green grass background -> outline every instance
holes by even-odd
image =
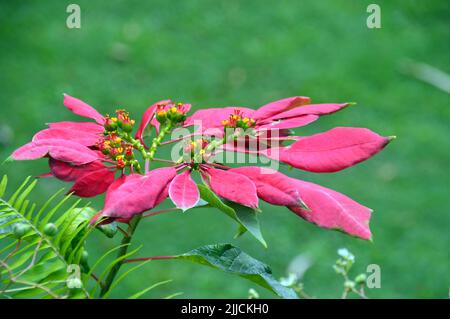
[[[365,242],[334,231],[323,230],[305,222],[284,208],[262,205],[261,225],[269,246],[266,250],[248,235],[234,241],[235,224],[217,211],[198,210],[183,214],[160,215],[143,221],[133,243],[143,245],[140,256],[178,254],[208,243],[231,242],[272,266],[276,276],[284,275],[288,264],[297,254],[307,254],[315,262],[305,275],[304,281],[308,294],[320,297],[340,297],[342,281],[331,268],[338,248],[346,247],[357,256],[356,271],[363,272],[367,264],[379,264],[382,272],[382,287],[368,291],[370,297],[447,298],[450,284],[449,267],[449,221],[450,107],[448,94],[400,72],[406,60],[425,62],[449,72],[449,4],[445,1],[376,1],[382,8],[382,28],[377,30],[366,28],[366,6],[374,1],[327,0],[315,1],[116,1],[98,1],[76,0],[81,7],[82,29],[68,29],[65,24],[68,1],[0,1],[0,119],[1,133],[0,158],[4,159],[16,148],[26,142],[49,121],[76,120],[62,105],[62,92],[84,99],[103,113],[110,112],[119,106],[127,108],[137,118],[154,101],[168,98],[192,103],[195,108],[235,105],[257,107],[269,101],[295,95],[307,95],[317,102],[356,101],[358,105],[319,120],[297,132],[303,134],[325,131],[335,126],[367,127],[383,135],[397,135],[398,139],[377,156],[355,167],[333,174],[314,174],[281,168],[292,176],[316,182],[344,193],[375,210],[371,223],[375,242]],[[124,281],[115,292],[114,297],[126,297],[157,281],[171,278],[173,282],[145,295],[155,298],[178,292],[192,298],[246,297],[248,289],[255,286],[245,280],[194,264],[171,261],[154,261]],[[46,171],[46,160],[33,162],[18,162],[0,166],[0,172],[8,174],[12,185],[17,185],[27,176]],[[94,258],[117,243],[97,234],[88,241],[90,256]],[[48,178],[41,181],[33,197],[40,202],[65,184]],[[102,202],[99,198],[91,203],[100,210]],[[273,296],[257,288],[265,298]]]

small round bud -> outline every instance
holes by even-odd
[[[354,289],[355,285],[355,282],[348,280],[346,282],[345,280],[344,287],[347,289]]]
[[[22,223],[20,224],[15,224],[13,228],[13,232],[14,236],[18,239],[22,238],[31,228],[30,226]]]
[[[80,260],[81,265],[82,264],[86,264],[88,260],[89,255],[87,251],[85,250],[83,250]]]
[[[167,120],[167,115],[166,111],[162,110],[160,111],[158,111],[156,115],[156,119],[159,123],[164,124]]]
[[[365,274],[360,274],[355,278],[355,282],[358,284],[363,284],[365,283],[367,278]]]
[[[58,229],[56,225],[52,223],[47,223],[49,224],[46,224],[43,231],[45,235],[52,237],[53,236],[57,233]]]

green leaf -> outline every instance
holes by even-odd
[[[199,190],[201,198],[210,205],[203,207],[213,207],[218,209],[233,219],[238,223],[240,227],[239,233],[242,234],[244,233],[244,229],[252,234],[263,246],[267,248],[267,245],[262,235],[260,228],[259,222],[257,217],[257,213],[254,209],[240,205],[236,203],[228,202],[226,204],[213,192],[207,186],[203,185],[198,185]]]
[[[215,268],[233,274],[243,277],[271,291],[281,297],[287,299],[296,299],[297,296],[293,289],[284,286],[280,283],[272,276],[272,272],[269,266],[255,259],[247,254],[237,247],[230,244],[216,244],[201,247],[181,255],[175,256],[175,259],[186,260]]]
[[[146,293],[151,290],[157,287],[170,282],[173,280],[165,280],[167,281],[162,281],[154,284],[149,287],[142,290],[128,298],[129,299],[137,299],[139,298]]]

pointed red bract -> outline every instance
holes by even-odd
[[[348,106],[350,103],[339,103],[341,104],[333,103],[329,103],[325,104],[312,104],[306,105],[289,110],[279,113],[267,118],[266,121],[294,118],[301,116],[310,115],[325,115],[333,113],[338,111]]]
[[[98,123],[102,125],[104,124],[105,118],[96,110],[93,107],[78,99],[66,94],[64,94],[64,105],[70,110],[74,113],[80,116],[93,119]]]
[[[253,115],[253,119],[265,119],[284,111],[285,111],[307,104],[311,101],[309,97],[299,96],[294,96],[296,97],[291,97],[271,102],[257,109]]]
[[[247,177],[253,181],[256,187],[258,197],[267,202],[274,205],[287,206],[296,206],[303,205],[300,194],[296,185],[290,177],[271,169],[259,167],[242,167],[238,168],[234,168],[227,171],[241,174]],[[236,184],[237,188],[240,188],[240,185]]]
[[[96,161],[83,165],[76,166],[50,158],[49,163],[51,175],[61,180],[68,182],[75,182],[75,183],[69,192],[81,197],[93,197],[105,192],[114,181],[115,172],[106,167],[101,161]]]
[[[75,130],[59,128],[60,129],[50,128],[41,131],[35,134],[32,141],[36,141],[48,139],[63,139],[72,141],[81,144],[85,146],[93,146],[99,141],[100,137],[98,134],[94,134],[87,132]]]
[[[316,224],[321,227],[341,230],[351,235],[359,237],[366,240],[371,239],[371,232],[369,226],[369,222],[372,210],[358,203],[346,196],[333,190],[311,183],[293,179],[297,186],[300,193],[309,210],[303,209],[300,207],[288,207],[295,213],[308,221]]]
[[[381,150],[389,143],[390,139],[379,135],[365,128],[337,127],[326,132],[317,134],[307,137],[301,137],[294,143],[288,146],[267,151],[265,155],[271,158],[279,160],[294,167],[313,172],[333,172],[341,170],[356,164],[369,158],[377,153]]]
[[[182,173],[178,175],[174,178],[170,184],[169,189],[169,196],[173,202],[176,206],[184,211],[195,206],[199,200],[200,196],[198,188],[191,176],[191,172],[187,170]]]
[[[228,119],[230,114],[232,114],[237,110],[241,111],[243,115],[241,116],[251,118],[255,110],[244,107],[224,107],[222,108],[214,108],[204,109],[196,111],[193,115],[187,118],[185,122],[185,126],[194,125],[194,121],[200,123],[202,127],[202,132],[210,128],[220,128],[223,132],[223,126],[222,121]]]
[[[151,122],[154,117],[156,109],[157,109],[158,105],[168,103],[171,101],[169,100],[164,100],[156,103],[150,106],[144,113],[142,117],[140,125],[135,136],[136,139],[139,139],[144,145],[143,136],[144,132],[147,127]]]
[[[115,176],[114,172],[106,168],[102,168],[85,174],[76,181],[68,193],[73,193],[80,197],[93,197],[104,193],[108,188],[114,181]]]
[[[49,160],[49,165],[52,175],[61,180],[68,182],[76,181],[78,179],[82,177],[86,174],[94,171],[107,168],[104,164],[99,161],[95,161],[87,164],[75,166],[68,163],[64,162],[51,158]]]
[[[319,116],[315,115],[305,115],[300,117],[278,120],[272,121],[267,124],[262,125],[257,128],[261,129],[283,129],[294,128],[298,127],[305,126],[317,120]]]
[[[96,123],[90,122],[78,122],[65,121],[61,122],[56,122],[48,123],[49,128],[54,129],[63,129],[94,134],[100,134],[104,132],[104,128],[103,126]]]
[[[114,187],[108,190],[102,215],[109,217],[130,218],[133,216],[155,207],[160,195],[164,190],[169,182],[175,177],[176,171],[174,167],[157,168],[151,171],[147,175],[132,174],[126,177],[125,181],[117,187],[113,183]]]
[[[98,159],[98,154],[94,151],[81,144],[67,140],[61,139],[47,139],[39,141],[31,142],[21,147],[14,152],[11,157],[15,160],[32,160],[44,157],[48,155],[52,158],[77,165],[87,164]]]
[[[247,176],[233,172],[212,168],[208,168],[206,172],[202,172],[202,175],[213,191],[215,193],[221,197],[239,204],[253,208],[258,207],[258,199],[255,185]]]

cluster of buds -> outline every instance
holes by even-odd
[[[167,103],[162,103],[157,106],[156,115],[156,119],[159,123],[164,124],[168,122],[175,124],[185,121],[186,117],[186,113],[190,110],[190,105],[181,103],[165,102]]]
[[[126,133],[130,133],[133,129],[134,123],[135,125],[135,120],[131,119],[129,115],[129,113],[122,109],[116,111],[116,116],[111,118],[108,114],[107,116],[106,114],[104,127],[107,132],[114,132],[120,129]]]
[[[133,149],[134,151],[133,145],[124,141],[116,132],[111,132],[104,135],[97,144],[98,149],[108,158],[116,162],[117,167],[121,169],[130,164],[130,163],[134,158]]]
[[[194,161],[196,163],[200,163],[204,162],[206,154],[206,149],[209,144],[209,141],[205,139],[197,139],[197,140],[189,142],[184,148],[184,153],[187,158],[189,158],[190,161]]]
[[[228,128],[241,128],[245,130],[254,127],[256,122],[253,118],[244,117],[242,111],[236,109],[233,114],[230,114],[228,120],[223,120],[222,123],[225,129]]]

